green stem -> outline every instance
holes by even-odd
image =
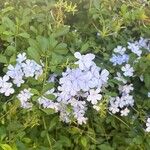
[[[50,150],[52,150],[52,146],[50,138],[48,132],[46,134],[47,139],[49,144]],[[45,119],[46,118],[42,117],[43,121],[44,129],[47,130],[46,121],[45,123]]]

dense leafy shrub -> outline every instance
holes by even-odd
[[[26,82],[21,85],[17,84],[17,86],[13,85],[14,91],[11,88],[12,84],[7,84],[7,89],[1,90],[0,99],[0,148],[6,150],[47,150],[51,149],[58,150],[78,150],[82,149],[97,150],[121,150],[149,150],[150,144],[150,139],[149,134],[144,130],[149,127],[148,121],[150,104],[148,96],[150,89],[150,56],[149,52],[150,16],[149,17],[150,6],[149,1],[141,0],[124,1],[120,0],[58,0],[0,0],[0,6],[1,10],[0,15],[0,65],[1,69],[0,76],[3,77],[14,66],[20,61],[16,59],[19,54],[26,53],[28,59],[28,63],[33,63],[30,67],[33,74],[28,74],[24,69],[29,70],[28,66],[26,67],[27,62],[23,61],[22,67],[25,73],[22,79]],[[98,68],[107,69],[109,72],[109,78],[108,83],[102,94],[103,97],[99,104],[99,111],[94,110],[89,103],[86,115],[87,119],[85,124],[80,125],[76,120],[66,123],[60,121],[59,114],[52,109],[41,106],[37,104],[38,100],[44,93],[50,89],[58,87],[59,78],[62,78],[62,72],[65,72],[67,67],[73,70],[79,67],[73,63],[80,57],[77,51],[84,55],[88,53],[95,54],[95,62]],[[125,72],[125,62],[129,64],[130,73],[124,74],[125,78],[129,84],[133,84],[134,90],[131,92],[134,98],[134,104],[129,106],[130,114],[126,111],[128,115],[120,116],[123,112],[112,113],[110,97],[114,97],[121,96],[118,90],[119,85],[123,86],[123,82],[119,82],[115,79],[116,73],[121,71]],[[124,53],[117,53],[114,49],[119,45],[126,49],[130,59],[123,62],[115,66],[115,61],[119,61]],[[31,105],[22,105],[19,100],[22,93],[28,93],[29,99],[32,95],[32,108],[28,109],[21,108],[27,106],[30,108]],[[141,46],[138,43],[139,51],[136,46],[141,36],[149,40],[144,42],[147,46]],[[51,79],[53,73],[57,75],[54,83],[46,82]],[[54,95],[51,93],[45,98],[55,100]],[[14,84],[19,80],[13,76],[10,81]],[[8,82],[6,77],[0,79],[0,81]],[[137,49],[133,50],[131,44],[133,44]],[[79,56],[74,57],[74,53]],[[89,102],[93,100],[89,97]],[[67,112],[71,109],[67,107]],[[7,91],[8,87],[12,90]],[[119,55],[117,58],[113,55]],[[131,73],[134,72],[134,77]],[[134,71],[130,68],[133,67]]]

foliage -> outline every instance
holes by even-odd
[[[0,53],[0,58],[1,76],[5,74],[8,65],[15,63],[17,54],[21,52],[26,52],[30,58],[35,60],[38,64],[42,60],[46,66],[43,74],[38,81],[28,79],[24,87],[31,86],[33,91],[36,95],[40,95],[46,89],[48,85],[44,85],[50,74],[55,73],[60,75],[68,65],[72,66],[74,59],[73,55],[75,51],[79,51],[83,54],[90,52],[95,54],[97,65],[103,64],[112,74],[116,71],[110,64],[109,59],[114,48],[118,45],[122,45],[126,46],[127,41],[137,39],[141,36],[148,38],[150,33],[150,6],[149,1],[135,0],[100,0],[28,0],[0,0]],[[44,110],[35,106],[32,110],[21,109],[18,100],[14,97],[6,97],[0,94],[0,149],[5,150],[47,150],[51,149],[58,150],[120,150],[149,150],[150,144],[150,135],[144,132],[146,118],[149,116],[147,113],[150,107],[150,103],[147,94],[150,88],[150,56],[146,55],[137,63],[135,67],[137,75],[144,75],[144,83],[141,83],[138,78],[134,81],[136,86],[136,90],[134,94],[135,98],[135,105],[128,117],[121,117],[117,115],[110,115],[107,109],[107,99],[105,99],[101,105],[101,111],[98,113],[91,108],[87,114],[89,119],[87,124],[81,126],[75,123],[67,124],[60,122],[58,115],[49,109]],[[112,88],[117,85],[112,81]],[[109,95],[115,95],[112,91]],[[36,102],[36,96],[33,98]]]

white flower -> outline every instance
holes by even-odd
[[[134,43],[132,43],[128,42],[128,49],[129,49],[138,56],[141,56],[142,52],[142,50],[140,50],[140,48],[138,44]]]
[[[25,82],[19,75],[17,79],[16,77],[13,81],[14,85],[15,83],[17,87],[20,87],[22,83],[23,84]]]
[[[113,103],[117,104],[115,105],[121,108],[123,108],[126,104],[126,102],[124,98],[122,96],[121,98],[117,96],[116,99],[117,100]]]
[[[14,89],[12,87],[12,83],[7,83],[7,82],[3,85],[4,86],[0,88],[0,93],[4,93],[5,96],[9,96],[14,93]]]
[[[133,84],[128,84],[130,85],[125,85],[121,86],[120,84],[119,89],[120,93],[122,93],[124,95],[129,94],[132,90],[133,92],[134,87],[133,89]]]
[[[29,99],[34,95],[29,91],[32,89],[25,89],[23,90],[19,93],[17,97],[20,101],[21,103],[21,107],[26,108],[31,108],[32,107],[32,103],[29,102]]]
[[[146,130],[144,131],[149,132],[150,132],[150,118],[148,118],[146,124]]]
[[[129,65],[131,64],[126,64],[126,65],[121,68],[121,69],[124,73],[123,72],[124,76],[129,76],[129,77],[133,76],[134,69],[132,69],[134,68]]]
[[[49,82],[55,82],[55,80],[57,76],[57,74],[54,74],[54,73],[50,75],[48,81]]]
[[[122,55],[125,53],[126,49],[127,48],[120,46],[116,46],[118,47],[113,50],[115,51],[113,52],[118,53]]]
[[[26,53],[22,53],[21,55],[21,53],[17,55],[17,57],[16,61],[19,63],[21,63],[27,59],[26,57]]]
[[[109,111],[110,111],[114,114],[115,114],[121,110],[118,108],[118,104],[114,101],[117,100],[113,97],[110,98],[110,102]]]
[[[119,108],[114,104],[109,107],[109,112],[110,110],[113,114],[117,114],[115,113],[119,112]]]
[[[144,78],[142,74],[140,77],[139,77],[142,82],[144,81]]]
[[[101,101],[102,96],[100,93],[99,95],[100,89],[95,89],[97,90],[92,89],[88,92],[90,93],[88,97],[87,96],[87,101],[91,102],[93,105],[97,104],[100,99]]]
[[[150,92],[148,92],[148,96],[150,99]]]
[[[97,111],[101,110],[100,109],[100,107],[96,105],[93,105],[93,108]]]
[[[94,54],[90,54],[82,55],[78,52],[77,52],[73,55],[78,59],[80,59],[76,62],[74,63],[77,64],[78,64],[80,69],[83,70],[90,69],[88,68],[92,66],[94,62],[92,61],[95,57],[95,55]]]
[[[129,114],[130,110],[128,108],[124,108],[126,109],[121,110],[121,116],[127,116]]]
[[[102,83],[102,84],[106,84],[108,79],[109,73],[109,71],[105,69],[103,70],[102,71],[100,75],[100,79]]]
[[[82,116],[78,116],[77,120],[78,124],[83,125],[81,124],[86,124],[88,118],[81,115]]]
[[[14,89],[12,87],[12,83],[10,83],[8,82],[9,78],[9,76],[5,75],[4,77],[0,77],[0,93],[2,93],[6,96],[9,96],[14,93]]]
[[[20,64],[16,64],[15,66],[10,65],[8,66],[8,70],[6,74],[12,78],[13,79],[20,77],[23,77],[24,75],[24,73],[23,72]]]
[[[123,95],[121,98],[126,102],[126,106],[131,106],[131,108],[134,104],[134,100],[132,95],[126,94],[128,95]]]
[[[0,77],[0,87],[3,87],[5,83],[9,80],[9,76],[5,75],[6,76]]]
[[[52,101],[48,99],[43,96],[39,98],[38,99],[39,104],[43,106],[43,108],[50,108],[55,110],[55,112],[58,112],[59,110],[59,103],[55,102]]]
[[[148,39],[144,39],[143,37],[140,37],[140,40],[136,43],[138,43],[139,47],[148,49],[148,45],[147,42],[148,44]]]
[[[117,73],[117,77],[114,78],[117,79],[119,81],[123,82],[125,85],[127,82],[126,78],[125,80],[124,78],[118,71]]]
[[[35,72],[35,66],[34,61],[32,61],[28,59],[27,59],[25,63],[22,63],[22,66],[25,77],[33,77]]]

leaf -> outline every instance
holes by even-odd
[[[10,57],[9,64],[15,63],[13,62],[16,62],[16,54],[14,54]]]
[[[24,38],[25,38],[29,39],[30,37],[31,36],[27,33],[26,32],[18,34],[20,36]]]
[[[37,89],[33,89],[33,87],[30,92],[34,94],[35,95],[40,95],[39,91]]]
[[[50,108],[43,108],[45,109],[40,109],[48,115],[54,114],[55,112],[55,110]]]
[[[10,47],[9,45],[5,51],[5,55],[8,56],[12,56],[15,52],[16,54],[16,48],[15,47],[10,45]]]
[[[29,38],[31,39],[28,39],[29,45],[34,48],[38,50],[39,49],[39,45],[37,41],[33,39]]]
[[[57,30],[52,33],[52,37],[56,38],[64,35],[68,33],[70,28],[69,26],[63,26],[65,27],[61,27],[57,29]]]
[[[55,117],[50,121],[49,126],[49,131],[50,131],[55,127],[56,127],[59,121],[60,120],[56,117]]]
[[[60,144],[61,142],[64,146],[69,147],[71,146],[71,142],[69,138],[65,136],[61,136],[60,140]]]
[[[63,59],[62,55],[57,55],[59,54],[52,53],[52,59],[51,60],[52,64],[57,64],[61,63],[61,62]]]
[[[8,28],[14,33],[15,33],[15,28],[16,30],[15,25],[15,23],[9,18],[7,17],[3,17],[2,20],[2,24],[3,24]]]
[[[144,73],[144,81],[146,86],[150,91],[150,74],[146,73],[145,75]]]
[[[81,139],[81,144],[85,147],[86,147],[88,142],[87,143],[87,138],[84,136],[82,136]]]
[[[8,63],[6,56],[5,56],[1,54],[0,55],[0,63],[5,63],[3,64]]]
[[[54,83],[46,83],[48,84],[44,85],[42,92],[43,93],[44,93],[53,88],[54,87]]]
[[[45,51],[49,49],[49,42],[47,38],[40,36],[39,36],[36,38],[38,42],[41,49],[41,51],[45,52]]]
[[[107,144],[103,144],[99,146],[100,150],[115,150]]]
[[[0,144],[0,147],[4,150],[14,150],[7,144]]]
[[[58,44],[55,48],[54,51],[55,52],[59,54],[67,54],[68,53],[67,44],[63,43]]]
[[[81,50],[81,52],[85,52],[89,47],[89,44],[88,43],[84,43],[86,44],[82,45]]]
[[[32,47],[29,47],[27,51],[29,56],[33,59],[38,63],[40,63],[40,56],[37,50]]]
[[[56,95],[50,94],[43,96],[50,100],[55,100],[56,97],[54,96]]]

